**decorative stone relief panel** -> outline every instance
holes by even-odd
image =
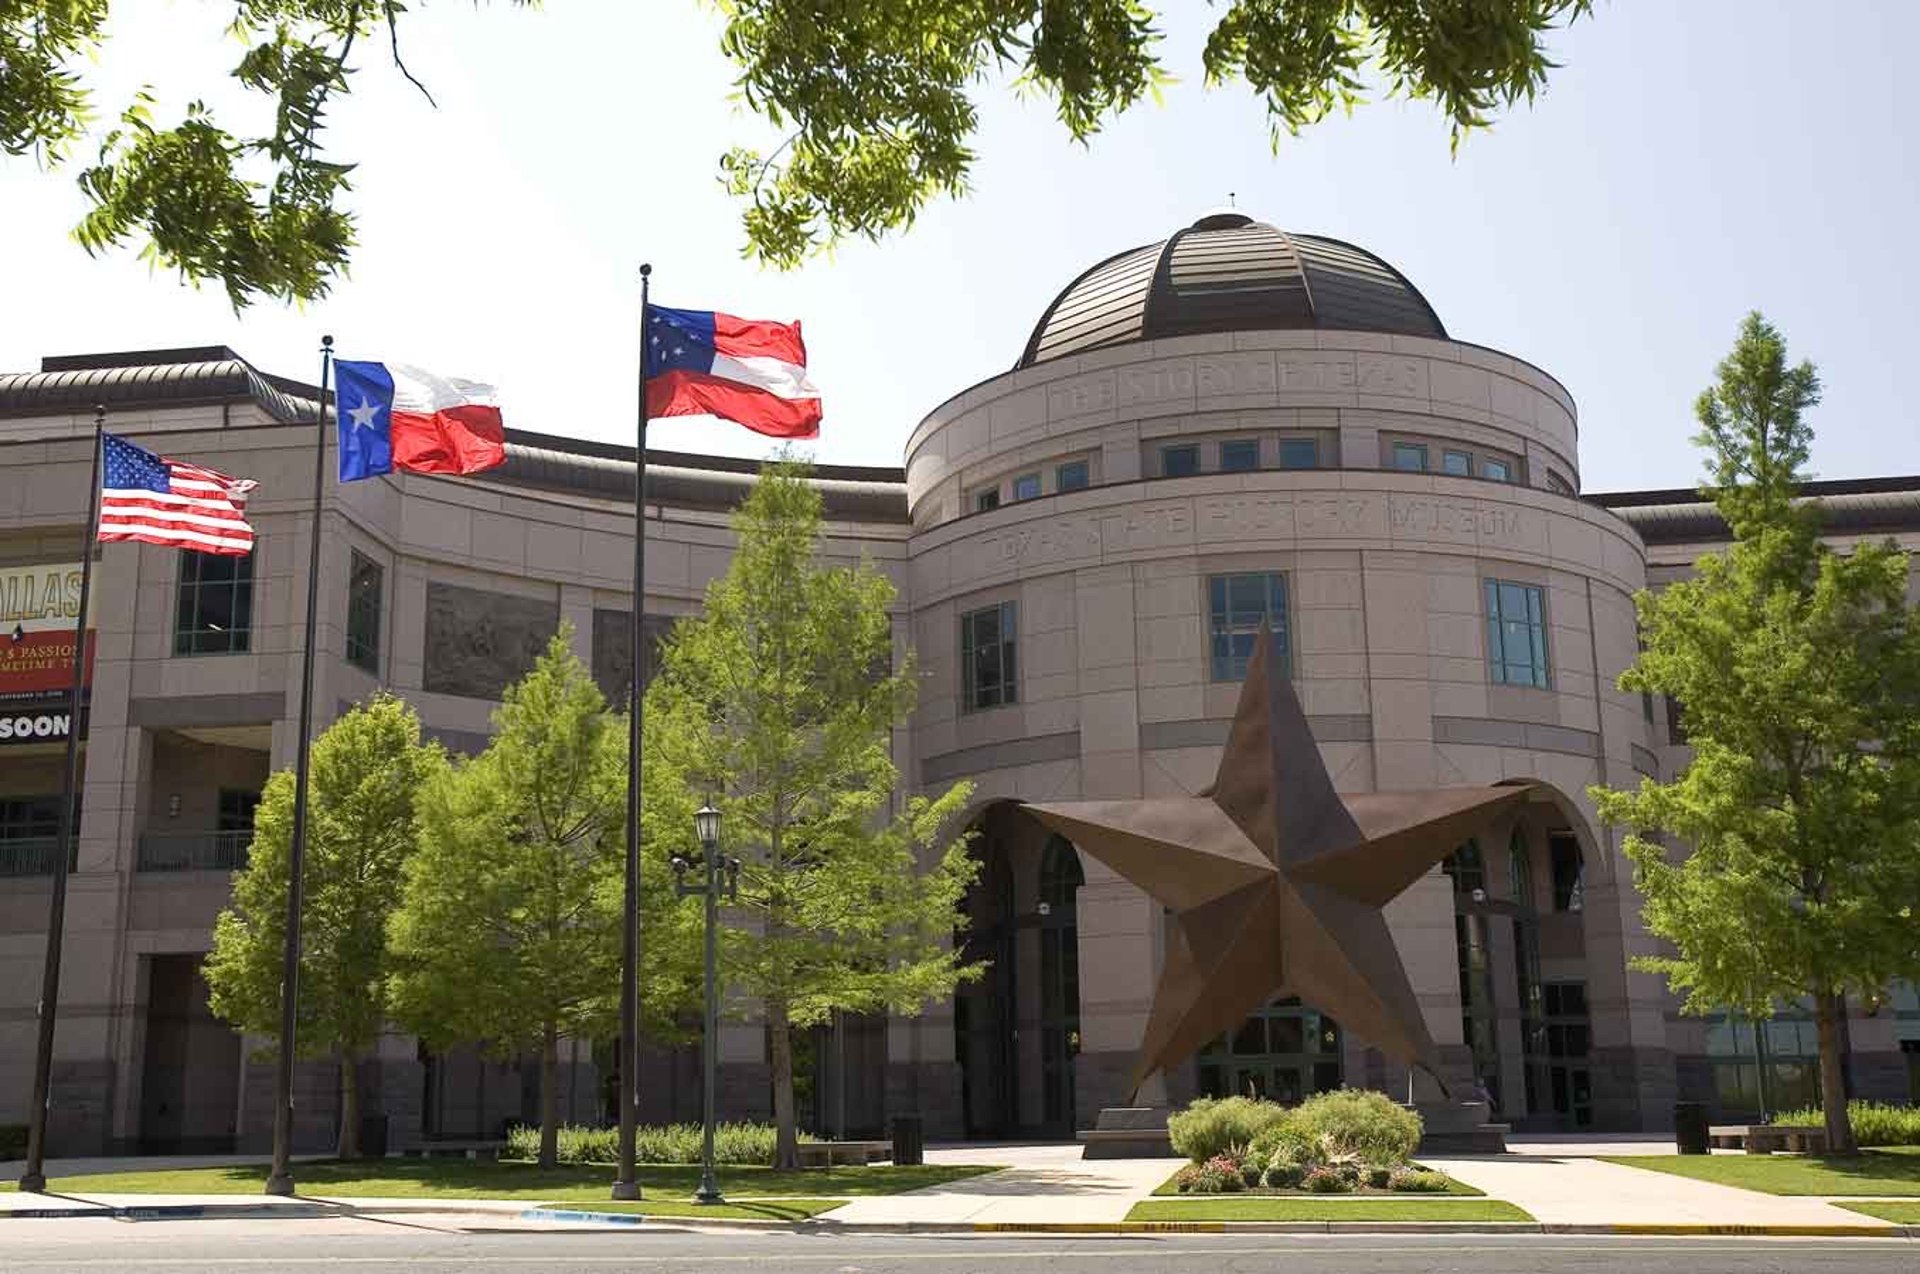
[[[507,687],[529,670],[559,626],[559,603],[429,581],[427,586],[423,686],[426,691],[484,699],[498,699]]]
[[[614,710],[624,710],[628,702],[632,666],[631,615],[629,611],[596,608],[593,613],[591,641],[591,668],[596,683]],[[642,666],[642,687],[648,686],[659,667],[661,645],[675,622],[674,616],[645,615],[642,619],[644,662]]]

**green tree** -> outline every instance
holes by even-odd
[[[585,667],[570,649],[571,630],[564,625],[527,675],[508,690],[494,717],[495,735],[481,755],[449,767],[424,786],[419,803],[419,850],[410,862],[388,935],[397,961],[392,997],[394,1017],[434,1047],[477,1041],[501,1057],[537,1052],[540,1066],[541,1164],[557,1162],[557,1071],[559,1038],[605,1036],[618,1020],[624,887],[627,729],[624,717],[611,713]],[[664,861],[654,861],[643,884],[643,914],[648,946],[642,969],[641,1003],[668,1022],[691,997],[691,936],[674,903]]]
[[[390,966],[384,933],[406,861],[414,851],[416,796],[446,765],[438,745],[422,745],[418,717],[404,702],[382,694],[342,716],[314,741],[311,758],[296,1052],[301,1057],[333,1056],[338,1061],[342,1111],[337,1154],[346,1159],[358,1156],[359,1100],[356,1064],[375,1046],[385,1018]],[[268,780],[258,807],[248,865],[234,877],[233,901],[216,921],[213,950],[204,967],[213,1012],[240,1031],[279,1039],[281,1018],[281,979],[294,793],[293,771],[283,769]]]
[[[747,253],[786,269],[850,236],[873,238],[907,227],[931,199],[964,194],[975,157],[976,95],[991,76],[1052,102],[1068,135],[1081,142],[1172,78],[1157,56],[1156,13],[1136,0],[991,3],[980,0],[727,0],[721,46],[737,67],[741,101],[785,136],[771,152],[736,147],[721,159],[723,178],[745,202]],[[237,310],[259,296],[306,301],[322,297],[346,265],[357,235],[354,215],[343,207],[353,163],[328,154],[325,118],[369,46],[380,47],[398,72],[426,92],[401,59],[405,0],[236,0],[229,32],[246,46],[232,76],[272,104],[271,129],[235,134],[198,100],[173,122],[158,120],[148,91],[123,108],[79,182],[93,206],[74,233],[90,252],[135,240],[155,266],[221,285]],[[1362,102],[1374,79],[1389,95],[1432,100],[1459,136],[1543,88],[1552,67],[1543,47],[1548,32],[1589,12],[1592,0],[1226,0],[1201,60],[1208,84],[1242,81],[1265,101],[1276,140]],[[95,108],[81,69],[103,53],[108,0],[0,0],[0,151],[59,166],[86,137]]]
[[[685,788],[680,807],[710,798],[723,813],[727,849],[744,860],[735,912],[746,920],[725,934],[726,980],[758,1001],[768,1028],[779,1165],[796,1161],[792,1031],[823,1023],[833,1011],[916,1013],[980,970],[961,963],[952,943],[960,899],[976,870],[962,839],[944,834],[970,793],[963,783],[936,797],[899,797],[891,734],[913,707],[915,674],[912,658],[890,669],[892,585],[870,566],[830,567],[818,563],[822,501],[798,464],[769,465],[734,519],[740,545],[725,576],[710,585],[703,614],[681,621],[666,645],[663,669],[647,695],[647,729],[665,775]],[[667,845],[675,835],[693,853],[685,812],[658,838]]]
[[[1834,551],[1820,540],[1817,506],[1795,499],[1813,434],[1801,415],[1819,401],[1820,383],[1811,363],[1788,366],[1785,341],[1756,313],[1696,405],[1711,475],[1706,489],[1733,534],[1729,549],[1701,557],[1691,578],[1636,598],[1646,650],[1621,680],[1622,688],[1672,695],[1684,705],[1693,760],[1673,782],[1642,781],[1637,791],[1591,790],[1603,820],[1624,827],[1649,930],[1672,945],[1674,954],[1637,960],[1638,967],[1663,973],[1694,1013],[1730,1008],[1762,1018],[1781,1000],[1810,1001],[1818,1027],[1822,1100],[1831,1149],[1844,1154],[1855,1148],[1844,1100],[1841,1035],[1848,994],[1877,995],[1894,978],[1920,974],[1920,670],[1920,625],[1905,599],[1909,560],[1889,543]]]

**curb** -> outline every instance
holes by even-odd
[[[1266,1221],[962,1222],[837,1222],[827,1219],[792,1221],[595,1211],[591,1209],[534,1207],[516,1211],[455,1200],[364,1207],[344,1202],[256,1202],[135,1205],[88,1205],[0,1210],[0,1219],[97,1219],[125,1221],[240,1218],[312,1219],[333,1216],[374,1216],[431,1213],[636,1227],[715,1228],[858,1235],[953,1235],[1018,1234],[1066,1236],[1180,1234],[1526,1234],[1637,1237],[1735,1237],[1920,1239],[1920,1224],[1819,1224],[1585,1223],[1408,1221]]]
[[[1105,1235],[1270,1233],[1275,1234],[1512,1234],[1697,1237],[1812,1237],[1920,1239],[1920,1225],[1791,1225],[1611,1224],[1516,1222],[1412,1222],[1316,1221],[1235,1222],[1213,1221],[837,1223],[831,1220],[783,1221],[741,1218],[704,1218],[682,1215],[646,1217],[641,1214],[530,1208],[520,1219],[598,1223],[740,1228],[757,1230],[860,1235],[964,1235],[968,1234]]]

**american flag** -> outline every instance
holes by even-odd
[[[103,433],[103,477],[98,535],[100,542],[139,541],[222,555],[249,555],[254,543],[254,530],[244,517],[246,496],[258,483],[237,479],[201,466],[168,460],[114,435]]]

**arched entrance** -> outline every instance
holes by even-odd
[[[955,1054],[961,1070],[963,1120],[969,1137],[1071,1136],[1076,1125],[1075,1059],[1079,1050],[1077,894],[1084,878],[1077,851],[1066,839],[1051,834],[1008,802],[991,806],[977,818],[971,850],[982,867],[962,906],[967,923],[956,936],[968,960],[987,963],[983,979],[962,988],[954,999]]]

